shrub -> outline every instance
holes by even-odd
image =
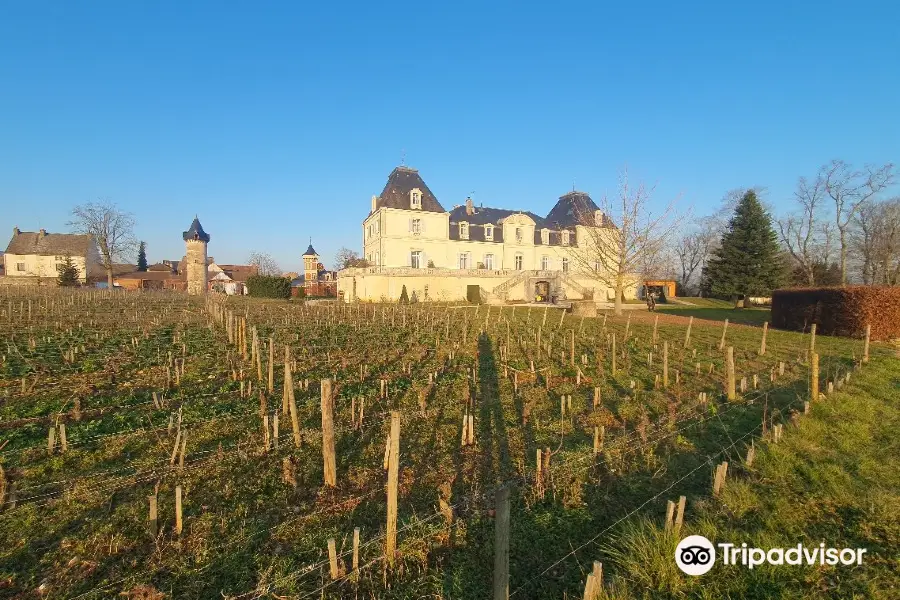
[[[291,280],[280,276],[257,275],[253,275],[247,278],[246,285],[250,296],[261,298],[275,298],[286,299],[291,297]]]
[[[400,304],[408,304],[409,302],[409,298],[406,286],[403,284],[401,294],[399,300]]]
[[[900,287],[849,286],[839,287],[805,288],[775,290],[772,299],[772,325],[780,329],[805,330],[814,322],[817,326],[817,333],[857,337],[864,335],[866,325],[871,325],[871,340],[882,340],[900,337]]]

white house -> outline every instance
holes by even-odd
[[[24,281],[30,278],[36,281],[43,279],[54,279],[58,277],[58,267],[70,256],[79,273],[79,279],[83,283],[94,277],[103,277],[103,270],[99,251],[92,237],[88,235],[49,233],[42,228],[37,232],[24,232],[14,227],[12,237],[3,256],[5,276],[9,278],[20,278]]]

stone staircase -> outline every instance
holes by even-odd
[[[567,272],[561,272],[560,274],[564,283],[569,287],[580,293],[585,300],[593,299],[595,294],[595,288],[589,288],[580,284]]]
[[[531,271],[523,271],[518,271],[516,275],[493,288],[490,294],[499,299],[506,300],[509,290],[510,290],[517,285],[521,284],[530,276]]]

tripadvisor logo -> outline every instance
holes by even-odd
[[[861,565],[867,549],[859,548],[826,548],[824,543],[810,549],[800,544],[787,548],[772,548],[767,550],[749,547],[745,542],[739,546],[731,543],[720,543],[715,545],[721,550],[721,560],[724,565],[740,565],[752,569],[763,564],[776,565],[823,565],[834,566],[839,564],[846,565]],[[676,549],[675,560],[678,567],[686,574],[696,576],[706,574],[713,566],[716,559],[714,545],[705,536],[692,535],[681,540]]]

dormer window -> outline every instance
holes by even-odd
[[[465,240],[469,239],[469,224],[466,222],[459,222],[459,238]]]
[[[544,227],[541,231],[541,243],[544,245],[549,245],[549,230],[545,228]]]
[[[570,233],[571,232],[563,230],[561,236],[562,234],[562,245],[564,245],[568,246],[570,243]]]
[[[517,227],[515,230],[515,238],[517,243],[522,243],[523,239],[523,235],[522,228]]]
[[[604,213],[600,210],[595,210],[594,213],[595,226],[599,227],[603,225]]]
[[[422,209],[422,196],[421,192],[418,188],[414,188],[414,189],[410,191],[410,203],[411,209]]]
[[[493,239],[493,232],[494,228],[493,225],[487,224],[489,225],[485,225],[485,240],[492,241]]]

